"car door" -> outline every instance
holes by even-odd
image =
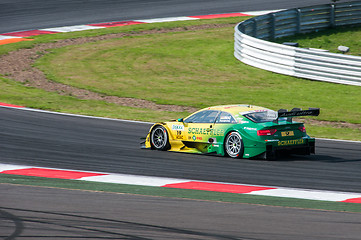
[[[185,128],[184,135],[185,133],[184,141],[193,142],[208,143],[210,138],[214,138],[214,125],[217,117],[220,111],[216,110],[203,110],[192,115],[184,120],[184,124]]]
[[[219,113],[217,118],[213,127],[214,129],[214,142],[223,142],[224,138],[224,135],[227,131],[230,128],[235,124],[237,123],[234,117],[230,113],[222,111],[222,112]]]

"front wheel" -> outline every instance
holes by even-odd
[[[152,130],[150,138],[152,147],[157,150],[159,150],[163,151],[168,150],[169,146],[168,135],[167,130],[162,126],[158,125]]]
[[[225,150],[228,156],[232,157],[233,158],[241,158],[243,155],[243,143],[241,135],[237,132],[230,132],[227,136],[225,140]]]

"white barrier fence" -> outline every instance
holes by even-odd
[[[234,54],[236,58],[245,63],[252,66],[274,72],[287,75],[314,80],[324,81],[352,85],[361,86],[361,57],[349,55],[332,53],[327,52],[316,49],[308,49],[289,46],[266,41],[266,40],[281,37],[333,27],[358,24],[361,23],[361,1],[347,3],[322,5],[304,8],[286,10],[252,18],[238,24],[235,29],[235,49]]]

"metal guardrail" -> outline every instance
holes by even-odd
[[[282,74],[314,80],[361,86],[361,57],[341,54],[331,53],[317,49],[309,49],[301,48],[279,44],[267,41],[282,37],[289,36],[299,33],[306,33],[334,27],[359,24],[361,23],[361,1],[320,5],[308,7],[285,10],[255,17],[239,23],[235,28],[235,49],[234,54],[237,59],[251,66]]]

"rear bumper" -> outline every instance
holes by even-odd
[[[275,142],[267,142],[266,145],[266,151],[258,156],[257,157],[264,159],[274,159],[278,156],[283,153],[306,155],[314,154],[315,152],[315,139],[313,138],[303,138],[302,140],[302,144],[299,144],[300,140],[291,140],[287,142],[273,141]]]

